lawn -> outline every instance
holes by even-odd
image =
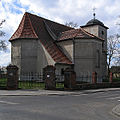
[[[19,81],[19,88],[22,89],[45,89],[45,83],[44,82],[40,82],[28,81]],[[56,89],[60,89],[59,88],[63,89],[64,87],[64,83],[56,83]]]
[[[6,87],[7,85],[7,79],[5,78],[1,78],[0,81],[0,87]]]
[[[45,87],[45,83],[41,82],[37,82],[29,81],[19,81],[19,84],[18,85],[20,89],[44,89]]]

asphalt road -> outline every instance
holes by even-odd
[[[120,117],[117,116],[112,113],[112,111],[113,107],[114,107],[120,103],[120,91],[107,91],[109,92],[104,92],[88,93],[77,95],[71,95],[59,96],[55,95],[45,96],[0,96],[0,120],[120,120]]]

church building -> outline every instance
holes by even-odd
[[[25,73],[31,72],[35,73],[40,72],[42,73],[44,67],[48,66],[46,65],[51,65],[55,66],[57,75],[61,75],[65,69],[69,67],[73,68],[76,73],[76,79],[79,80],[81,75],[82,76],[87,76],[87,75],[91,76],[94,71],[98,74],[98,78],[101,78],[107,75],[107,31],[108,27],[107,27],[100,21],[95,18],[95,15],[92,20],[88,21],[85,25],[80,27],[79,29],[75,29],[58,23],[52,21],[38,16],[30,13],[26,12],[23,17],[18,27],[18,28],[9,40],[11,43],[11,60],[12,64],[18,66],[20,74]],[[98,79],[99,83],[102,79]]]

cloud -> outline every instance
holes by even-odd
[[[0,51],[0,66],[8,66],[6,65],[10,64],[11,58],[11,53],[10,55],[11,51],[11,45],[9,43],[8,48],[9,49],[5,52],[6,51]]]

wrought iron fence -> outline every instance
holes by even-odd
[[[38,89],[36,88],[40,89],[44,89],[45,87],[44,78],[43,80],[43,75],[42,75],[39,73],[23,73],[19,75],[19,88],[26,89]]]
[[[64,75],[56,75],[56,80],[55,78],[56,84],[56,89],[63,89],[64,87]]]
[[[92,76],[88,75],[80,75],[82,76],[77,76],[76,79],[76,83],[78,84],[91,83],[92,83]]]
[[[5,89],[7,86],[7,74],[3,74],[5,73],[1,74],[0,75],[0,89]]]
[[[113,74],[113,78],[112,82],[120,82],[120,73],[116,74]]]
[[[45,83],[43,75],[40,74],[42,73],[23,73],[19,75],[19,88],[26,89],[38,89],[36,88],[41,89],[45,89]],[[56,75],[55,79],[56,85],[56,89],[60,89],[59,88],[63,89],[64,87],[64,76],[62,75]]]

